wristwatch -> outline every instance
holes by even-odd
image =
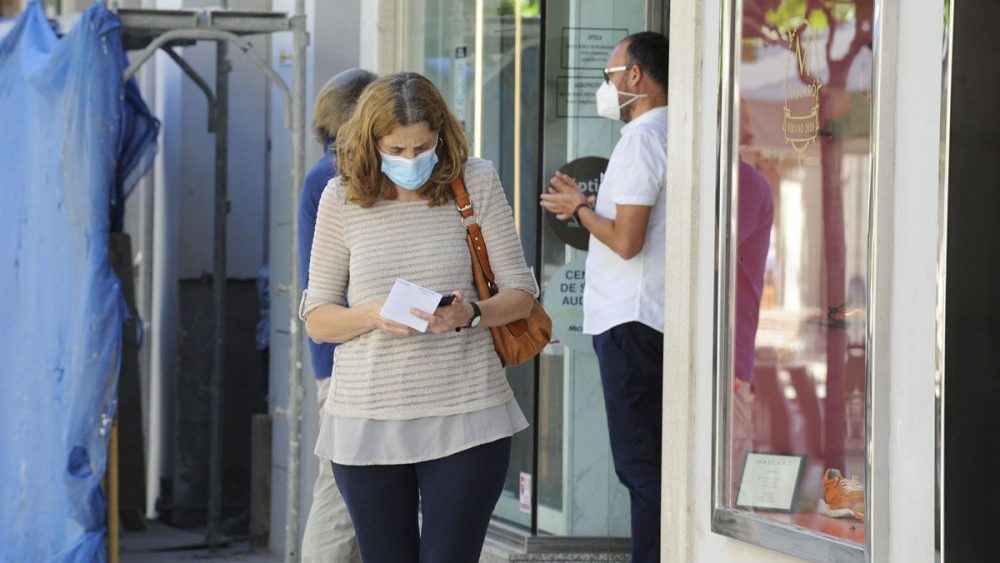
[[[476,302],[470,302],[469,303],[473,310],[473,314],[467,327],[465,328],[473,328],[479,325],[481,318],[481,310]]]
[[[473,314],[470,320],[468,325],[464,327],[455,327],[455,332],[460,332],[464,328],[473,328],[479,325],[481,318],[481,310],[476,302],[469,302],[469,303],[473,310]]]

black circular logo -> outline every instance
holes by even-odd
[[[606,169],[609,161],[605,158],[592,156],[588,156],[574,160],[559,168],[559,171],[575,179],[581,189],[587,197],[597,196]],[[578,249],[587,250],[590,236],[589,231],[572,218],[566,221],[559,221],[553,213],[546,213],[551,227],[560,240]]]

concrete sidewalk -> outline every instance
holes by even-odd
[[[247,540],[233,540],[220,547],[216,554],[212,554],[205,543],[204,534],[196,531],[175,529],[152,520],[144,532],[126,532],[122,534],[120,555],[122,563],[168,563],[180,561],[202,560],[223,562],[272,563],[281,562],[282,558],[263,549],[253,550]]]

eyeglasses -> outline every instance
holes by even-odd
[[[610,82],[610,75],[613,73],[624,71],[629,69],[631,65],[622,65],[603,69],[603,75],[605,82]]]

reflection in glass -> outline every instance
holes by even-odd
[[[846,540],[864,543],[866,317],[868,286],[868,229],[873,0],[744,0],[735,28],[741,31],[733,105],[740,111],[731,133],[737,147],[725,167],[733,170],[729,214],[734,236],[728,259],[731,269],[723,296],[732,299],[729,340],[728,381],[728,478],[722,478],[721,503]],[[783,511],[752,501],[749,487],[795,487],[797,483],[778,480],[764,484],[745,479],[744,461],[748,452],[806,456],[794,502]]]

